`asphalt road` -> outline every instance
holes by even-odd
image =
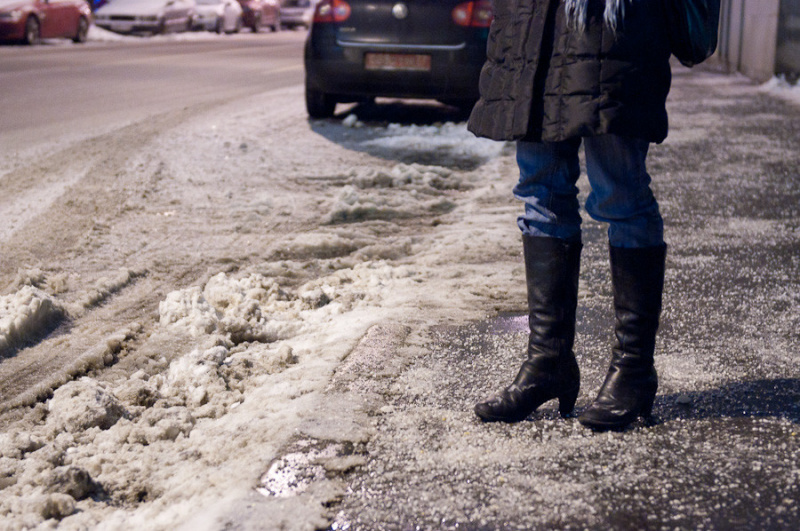
[[[276,34],[268,33],[188,39],[177,36],[109,42],[90,42],[82,46],[56,42],[34,47],[0,45],[0,145],[5,150],[23,149],[39,143],[63,140],[65,136],[91,134],[112,129],[159,114],[196,106],[206,107],[301,82],[303,78],[302,51],[306,31],[284,31]]]

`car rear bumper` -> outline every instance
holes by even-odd
[[[433,46],[419,45],[408,46],[398,45],[381,45],[354,43],[340,40],[314,43],[313,37],[306,48],[305,60],[307,80],[309,85],[323,92],[353,98],[382,96],[387,97],[446,99],[451,100],[478,100],[478,81],[481,69],[485,61],[485,42],[465,43]],[[365,65],[366,53],[391,53],[421,55],[430,55],[430,72],[380,70],[366,70]]]

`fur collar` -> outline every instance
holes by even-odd
[[[586,28],[588,17],[588,4],[589,0],[565,0],[565,9],[569,27],[576,29],[580,32],[584,32]],[[605,0],[604,20],[605,24],[612,32],[616,33],[619,24],[625,13],[625,3],[630,0]]]

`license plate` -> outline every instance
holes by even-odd
[[[416,71],[427,72],[431,70],[431,56],[426,54],[408,54],[386,53],[367,53],[365,56],[365,70],[372,70],[407,71]]]
[[[110,27],[111,31],[119,31],[121,32],[130,31],[132,24],[128,22],[111,22]]]

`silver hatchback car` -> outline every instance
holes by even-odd
[[[314,10],[319,0],[282,0],[281,5],[281,21],[283,26],[289,28],[300,27],[309,28],[313,18]]]

